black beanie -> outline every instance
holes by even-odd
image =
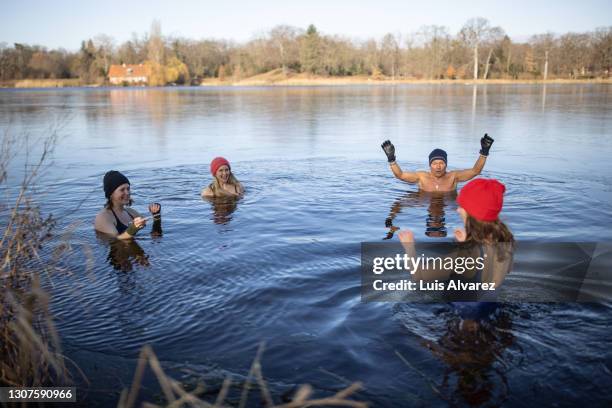
[[[432,151],[429,156],[429,162],[430,166],[432,162],[434,160],[443,160],[447,165],[447,154],[444,150],[437,148]]]
[[[105,195],[108,199],[116,189],[123,184],[130,184],[126,176],[119,172],[120,171],[111,170],[104,175],[103,184]]]

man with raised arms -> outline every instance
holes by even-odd
[[[411,183],[418,183],[419,189],[423,191],[434,192],[446,192],[456,190],[457,182],[464,182],[469,180],[480,174],[485,164],[490,148],[494,140],[486,134],[481,139],[481,148],[479,157],[471,169],[457,170],[447,172],[447,155],[445,151],[438,148],[433,150],[429,156],[430,172],[420,171],[403,171],[396,162],[394,145],[388,140],[384,142],[381,146],[387,156],[391,169],[395,177],[401,180]]]

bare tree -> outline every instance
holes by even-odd
[[[380,53],[377,42],[372,38],[361,45],[361,51],[364,69],[364,73],[370,75],[379,73],[380,67]]]
[[[113,38],[107,35],[103,34],[99,34],[93,38],[93,43],[97,50],[97,57],[100,61],[100,65],[103,65],[104,74],[107,75],[112,61],[112,57],[115,52],[115,42]]]
[[[161,24],[158,20],[154,20],[151,25],[148,43],[147,45],[148,55],[148,60],[149,60],[157,64],[162,65],[165,63],[165,47],[162,35]]]
[[[607,27],[602,27],[597,29],[593,34],[592,46],[593,48],[593,54],[592,58],[594,67],[602,72],[606,77],[610,77],[610,71],[612,67],[612,26]]]
[[[548,33],[531,36],[529,43],[531,44],[534,51],[536,60],[540,61],[543,67],[542,71],[544,80],[548,80],[549,68],[549,61],[551,54],[558,46],[557,41],[553,33]]]
[[[588,34],[568,33],[560,37],[560,52],[563,56],[564,64],[564,70],[566,74],[573,78],[579,75],[585,75],[589,57],[589,49],[590,37]]]
[[[485,46],[489,48],[485,64],[485,71],[482,79],[488,79],[489,70],[491,62],[491,59],[494,53],[494,51],[501,43],[505,39],[505,34],[504,30],[500,27],[491,27],[486,34],[485,42]]]
[[[424,69],[427,73],[427,77],[432,79],[439,78],[447,66],[445,57],[448,53],[450,37],[446,27],[434,25],[422,26],[417,35],[423,48],[422,50],[421,57],[425,65]]]
[[[480,44],[486,37],[491,29],[489,21],[487,19],[480,17],[476,17],[468,20],[464,25],[459,34],[460,37],[467,46],[473,49],[474,77],[473,75],[474,80],[478,79],[478,67],[479,61],[478,52]]]
[[[393,34],[387,33],[383,38],[381,42],[381,63],[384,71],[392,76],[394,80],[397,74],[399,58],[399,46],[398,42]]]
[[[270,38],[274,45],[278,50],[280,58],[280,63],[284,74],[286,74],[289,66],[296,66],[299,62],[299,50],[297,38],[304,33],[300,29],[290,26],[284,25],[280,25],[273,28],[270,32]]]

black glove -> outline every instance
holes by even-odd
[[[159,205],[159,211],[153,212],[152,211],[153,220],[153,224],[151,233],[154,235],[162,235],[161,220],[161,204],[157,203],[153,203],[150,205]]]
[[[490,137],[485,132],[485,134],[481,139],[481,147],[480,154],[484,156],[488,156],[489,152],[490,149],[494,141],[494,139]]]
[[[153,217],[153,219],[159,219],[161,216],[161,204],[157,203],[152,203],[151,205],[150,203],[149,209]],[[159,210],[155,212],[152,211],[151,208],[154,205],[159,205]]]
[[[394,145],[389,141],[391,140],[387,140],[381,144],[381,146],[387,157],[388,158],[388,162],[391,163],[396,161],[395,154],[395,149]]]

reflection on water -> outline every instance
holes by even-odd
[[[457,195],[456,191],[450,192],[427,192],[418,190],[417,192],[412,191],[405,194],[394,201],[389,212],[388,216],[385,220],[385,227],[390,229],[384,239],[385,240],[393,238],[395,232],[401,229],[393,224],[394,220],[403,209],[412,208],[422,208],[427,206],[427,214],[425,218],[425,235],[432,238],[447,237],[446,218],[445,208],[451,203],[454,203]]]
[[[237,208],[240,197],[233,197],[230,196],[226,197],[208,197],[202,198],[211,204],[212,208],[212,219],[215,224],[224,225],[229,223],[232,219],[232,215]]]
[[[609,127],[612,86],[604,85],[533,86],[519,85],[491,85],[465,86],[459,83],[455,86],[332,87],[294,88],[273,87],[243,88],[238,87],[125,89],[0,90],[0,125],[11,124],[17,133],[46,129],[56,113],[66,114],[72,119],[62,128],[66,137],[56,151],[56,158],[62,165],[50,170],[62,177],[90,176],[109,168],[128,169],[125,160],[126,153],[138,158],[129,162],[131,168],[171,166],[207,162],[216,154],[230,153],[234,161],[252,160],[257,157],[293,159],[335,157],[381,160],[379,144],[389,138],[398,146],[411,146],[409,151],[402,151],[400,159],[420,165],[434,146],[444,146],[450,157],[449,166],[460,168],[471,167],[480,137],[487,131],[496,141],[486,168],[510,172],[520,170],[568,175],[575,169],[563,168],[569,156],[582,163],[587,174],[593,163],[604,163],[604,172],[611,170],[599,140]]]
[[[422,344],[437,358],[446,365],[440,386],[441,396],[453,405],[467,403],[472,406],[501,406],[508,397],[508,383],[506,371],[510,369],[505,360],[505,349],[513,345],[515,337],[512,333],[512,320],[509,313],[500,310],[492,320],[484,321],[463,321],[452,314],[447,318],[445,334],[435,341],[423,340]]]
[[[150,267],[149,258],[143,249],[136,240],[122,240],[108,237],[96,231],[95,232],[99,242],[108,247],[108,251],[107,262],[116,270],[126,272],[132,271],[137,266]]]

